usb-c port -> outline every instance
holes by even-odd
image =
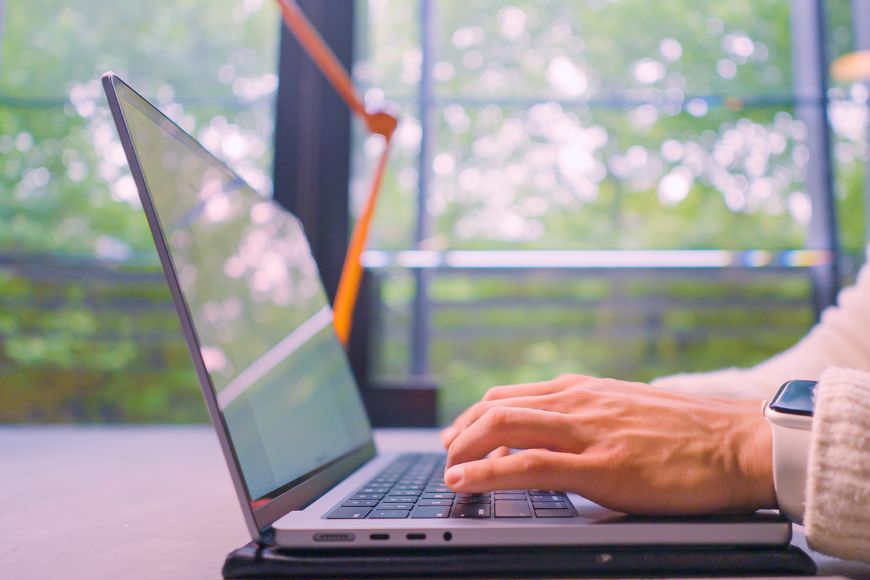
[[[387,540],[390,538],[390,534],[380,533],[376,533],[374,534],[370,534],[370,539],[373,540]]]
[[[408,533],[406,536],[408,540],[425,540],[426,536],[424,533]]]

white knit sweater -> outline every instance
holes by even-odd
[[[705,373],[680,374],[658,379],[652,383],[661,388],[709,396],[767,399],[771,397],[782,383],[790,379],[818,379],[815,398],[815,412],[807,478],[805,523],[808,542],[815,549],[838,557],[870,561],[870,246],[867,261],[855,284],[840,293],[837,306],[828,308],[817,325],[795,346],[749,369],[732,368]]]

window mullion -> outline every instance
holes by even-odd
[[[795,99],[795,116],[807,127],[807,146],[809,150],[806,175],[806,188],[812,204],[812,215],[808,228],[806,245],[809,249],[830,251],[833,259],[828,263],[811,269],[817,314],[835,302],[839,283],[838,261],[839,245],[837,232],[832,169],[831,142],[827,114],[828,101],[827,90],[827,61],[825,47],[825,25],[824,10],[821,0],[791,0],[791,31],[792,69]]]

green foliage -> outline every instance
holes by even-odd
[[[432,180],[428,194],[432,236],[422,246],[435,249],[800,248],[805,238],[804,139],[792,108],[789,0],[535,0],[438,0],[435,31]],[[6,2],[0,50],[0,310],[0,421],[202,421],[205,416],[194,375],[97,79],[108,68],[122,75],[263,192],[268,192],[278,19],[269,0],[189,0],[113,3],[95,0]],[[432,368],[442,389],[441,416],[447,419],[493,384],[548,378],[564,371],[647,379],[665,373],[753,363],[793,343],[812,322],[806,278],[781,276],[732,279],[451,275],[436,278],[431,294],[434,302]],[[418,3],[405,0],[355,0],[359,18],[357,80],[401,105],[401,121],[373,230],[372,248],[395,250],[414,247],[420,144]],[[844,249],[854,253],[864,248],[865,134],[855,86],[832,86],[838,220]],[[407,272],[390,272],[383,282],[377,375],[407,377],[413,280]],[[849,0],[826,1],[831,56],[852,48]],[[376,150],[356,127],[352,193],[356,199],[365,192]],[[106,262],[70,262],[68,256],[92,256]]]

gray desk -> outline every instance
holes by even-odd
[[[249,540],[216,438],[209,427],[0,427],[0,578],[218,578],[225,554]],[[434,432],[426,430],[392,430],[376,433],[377,443],[382,450],[439,449]],[[813,554],[825,575],[841,574],[853,577],[870,577],[870,568]],[[805,548],[801,528],[796,528],[796,543]]]

